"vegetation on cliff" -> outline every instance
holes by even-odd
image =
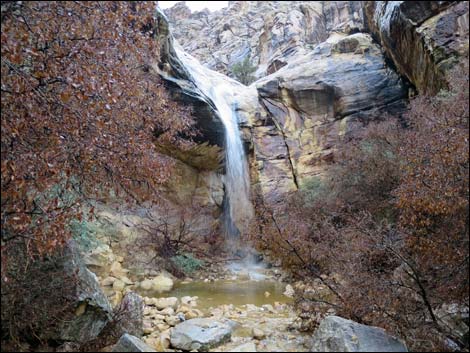
[[[256,70],[257,68],[251,62],[249,58],[250,57],[244,57],[246,58],[242,61],[233,65],[230,69],[231,73],[237,80],[245,85],[248,85],[255,81],[255,77],[252,75]]]

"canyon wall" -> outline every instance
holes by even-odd
[[[257,81],[251,84],[241,96],[245,97],[234,102],[251,164],[252,185],[269,202],[280,202],[285,192],[298,189],[309,178],[326,176],[338,149],[355,137],[360,129],[371,121],[390,116],[399,117],[405,111],[408,98],[417,92],[434,93],[447,85],[447,73],[468,49],[468,3],[442,1],[420,2],[383,2],[379,1],[351,2],[347,1],[319,2],[296,1],[284,2],[230,1],[228,7],[215,12],[206,10],[192,13],[183,1],[166,10],[171,32],[184,49],[208,68],[232,76],[231,67],[247,58],[257,67],[255,74]]]

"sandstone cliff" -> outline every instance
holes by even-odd
[[[319,2],[296,1],[282,2],[231,1],[227,7],[216,12],[203,11],[192,13],[182,1],[167,11],[172,33],[184,49],[208,68],[229,75],[232,66],[248,57],[257,67],[256,76],[259,80],[244,90],[238,87],[233,103],[236,107],[252,169],[252,182],[266,200],[280,201],[284,191],[295,190],[308,178],[325,175],[337,149],[346,143],[364,125],[389,113],[398,117],[404,110],[413,85],[421,92],[435,92],[446,85],[445,73],[468,49],[468,2],[349,2],[345,1]],[[179,90],[192,84],[188,75],[179,85]],[[176,76],[174,72],[166,78],[173,83]],[[177,66],[168,61],[174,71]]]
[[[378,40],[383,47],[387,56],[392,59],[399,72],[414,84],[420,93],[435,93],[440,89],[446,86],[446,75],[448,71],[468,49],[469,13],[469,2],[435,1],[412,2],[406,1],[366,1],[364,11],[369,30]]]
[[[257,66],[256,77],[261,77],[276,71],[287,63],[290,59],[302,56],[318,44],[322,42],[333,32],[351,33],[364,30],[361,2],[335,1],[330,2],[296,1],[230,1],[228,7],[215,12],[203,11],[192,13],[183,1],[165,11],[172,25],[172,33],[187,52],[193,55],[209,68],[228,74],[232,66],[247,57]]]

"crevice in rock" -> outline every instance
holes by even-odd
[[[287,152],[286,156],[289,163],[290,168],[292,175],[293,181],[295,185],[297,190],[299,189],[299,186],[296,173],[295,174],[295,169],[291,158],[291,154],[289,146],[287,142],[287,139],[285,134],[281,126],[274,116],[269,108],[268,104],[265,103],[268,102],[265,98],[261,98],[260,101],[261,104],[270,115],[270,117],[274,123],[276,127],[280,132],[282,136]]]

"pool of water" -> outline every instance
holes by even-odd
[[[176,283],[174,288],[170,292],[160,293],[149,291],[144,291],[140,288],[135,290],[142,296],[155,297],[169,297],[198,296],[198,308],[202,310],[226,304],[232,304],[236,306],[247,304],[253,304],[259,306],[266,304],[273,304],[276,302],[285,303],[289,303],[293,300],[281,294],[285,291],[285,284],[274,281],[256,281],[248,280],[244,281],[238,280],[218,280],[220,281],[209,282],[197,281]],[[269,296],[264,295],[269,292]]]

